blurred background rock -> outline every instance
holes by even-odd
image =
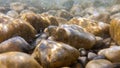
[[[106,7],[109,6],[116,4],[119,4],[120,2],[120,0],[0,0],[0,6],[9,6],[10,3],[15,2],[19,2],[27,4],[29,6],[35,7],[41,10],[38,11],[40,12],[45,11],[51,9],[60,9],[65,8],[63,9],[69,10],[72,6],[76,4],[80,4],[84,7],[88,7],[92,5],[97,6],[95,7],[104,6]]]

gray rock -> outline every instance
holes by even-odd
[[[93,60],[101,59],[105,59],[107,58],[103,55],[99,55],[95,57],[94,56]]]
[[[120,63],[113,63],[114,68],[120,68]]]
[[[15,10],[12,10],[8,11],[6,15],[7,15],[13,18],[18,18],[19,16],[18,12],[14,11]]]
[[[80,48],[80,50],[79,48],[80,56],[86,56],[87,55],[87,51],[83,48]]]
[[[94,52],[89,52],[88,55],[87,59],[88,58],[90,60],[91,60],[96,57],[97,57],[97,54],[93,53]]]
[[[85,64],[86,65],[88,61],[87,57],[79,57],[78,60],[85,68]]]

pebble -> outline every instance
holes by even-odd
[[[97,54],[93,53],[94,52],[89,52],[88,54],[88,58],[87,56],[88,60],[91,60],[95,58],[96,56],[97,58]]]
[[[85,67],[88,61],[87,57],[80,57],[78,58],[78,62],[79,62]]]

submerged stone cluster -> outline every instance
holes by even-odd
[[[11,3],[9,6],[0,6],[0,68],[119,68],[120,66],[120,34],[119,30],[120,24],[120,15],[119,0],[117,4],[110,5],[107,7],[105,6],[99,7],[94,4],[98,2],[96,2],[79,4],[73,3],[75,2],[71,0],[69,1],[65,1],[67,2],[62,5],[66,7],[65,8],[53,9],[53,8],[42,11],[40,11],[39,7],[38,9],[33,6],[31,7],[28,5],[24,3],[19,2],[15,2]],[[72,6],[68,5],[72,3]],[[87,5],[90,4],[89,6]]]

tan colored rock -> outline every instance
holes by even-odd
[[[41,14],[43,15],[32,13],[28,12],[30,13],[23,13],[21,16],[22,20],[23,19],[32,25],[37,31],[38,32],[41,30],[43,30],[50,25],[58,25],[58,23],[55,17],[47,14]]]
[[[120,24],[120,19],[118,18],[114,18],[116,19],[112,19],[110,23],[110,34],[112,39],[119,45],[120,45],[120,34],[119,30],[120,26],[119,28]]]
[[[0,54],[0,68],[41,68],[43,67],[38,64],[40,63],[37,63],[37,61],[29,55],[21,52],[10,52],[6,53]]]
[[[89,62],[88,63],[85,68],[97,68],[95,67],[100,68],[113,68],[113,66],[111,62],[107,60],[103,59],[99,59],[97,60],[93,60]]]
[[[53,37],[54,40],[66,43],[78,49],[81,48],[89,49],[92,48],[96,41],[95,36],[85,31],[84,30],[82,27],[75,25],[62,25],[58,27],[56,26],[50,26],[47,28],[46,28],[44,32],[48,34],[49,36]]]
[[[0,42],[7,40],[7,39],[12,37],[15,36],[20,36],[24,38],[25,40],[29,42],[31,40],[35,37],[36,31],[31,25],[23,20],[19,19],[14,19],[7,16],[3,14],[0,14]]]
[[[112,46],[112,47],[101,50],[97,53],[100,55],[103,55],[108,59],[113,62],[120,62],[120,46]]]
[[[85,18],[77,17],[75,17],[71,19],[68,23],[69,24],[74,24],[78,25],[82,27],[87,31],[97,36],[102,36],[107,33],[109,32],[109,24],[108,24],[101,22],[96,22],[96,21]]]
[[[42,40],[37,46],[34,51],[32,55],[32,57],[34,57],[39,63],[40,64],[45,68],[57,68],[64,67],[68,66],[76,61],[79,56],[79,51],[76,49],[66,44],[59,42],[57,42],[49,40]]]

